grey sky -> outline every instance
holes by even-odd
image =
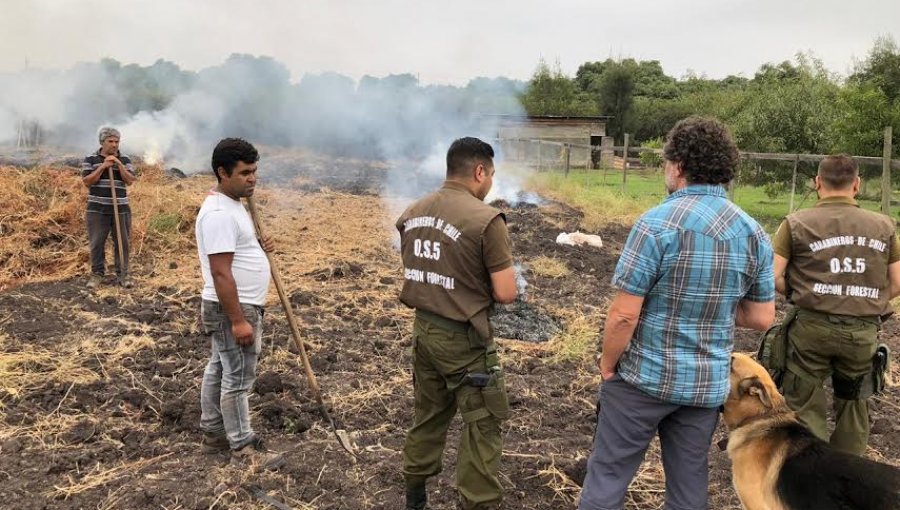
[[[0,71],[17,70],[27,61],[36,67],[67,68],[79,61],[95,61],[105,56],[146,65],[161,57],[193,70],[220,63],[232,52],[269,55],[286,64],[296,81],[306,72],[334,71],[354,77],[411,72],[427,83],[464,83],[475,76],[504,76],[527,80],[541,57],[552,63],[558,60],[564,72],[572,75],[582,62],[621,56],[660,60],[667,73],[681,77],[688,69],[714,77],[741,73],[750,77],[761,63],[788,60],[798,51],[813,51],[832,70],[846,75],[855,57],[863,58],[877,36],[890,35],[900,41],[900,2],[890,0],[646,0],[640,2],[585,0],[532,1],[528,0],[189,0],[3,0],[0,21]]]

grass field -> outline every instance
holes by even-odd
[[[585,213],[585,229],[590,231],[595,224],[610,220],[628,224],[649,208],[661,202],[666,195],[662,171],[630,171],[623,191],[621,170],[572,170],[567,177],[563,172],[534,173],[530,184],[538,191],[576,206]],[[773,197],[768,196],[762,187],[752,186],[738,186],[734,193],[734,202],[759,221],[770,233],[774,233],[783,217],[789,212],[790,192]],[[798,185],[794,205],[795,209],[810,207],[816,202],[815,193],[806,194],[806,189]],[[880,211],[880,201],[862,200],[860,205],[869,210]],[[897,218],[900,213],[900,206],[894,204],[891,217]]]

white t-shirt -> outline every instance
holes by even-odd
[[[196,219],[195,231],[200,262],[204,283],[202,299],[218,302],[209,263],[209,255],[224,253],[234,253],[232,272],[236,285],[240,303],[264,306],[266,300],[270,279],[270,267],[267,257],[258,240],[251,217],[240,201],[218,192],[212,190],[204,201]]]

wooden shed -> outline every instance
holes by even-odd
[[[505,158],[515,160],[531,160],[535,159],[538,148],[536,143],[523,143],[522,140],[538,140],[559,143],[572,144],[570,156],[573,167],[592,164],[592,152],[587,146],[600,146],[606,136],[606,126],[611,117],[605,116],[541,116],[495,115],[493,116],[484,116],[483,121],[496,131],[496,135]],[[544,152],[548,154],[553,152],[548,146]]]

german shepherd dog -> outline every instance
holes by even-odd
[[[900,469],[836,450],[812,434],[789,408],[767,371],[749,356],[736,353],[731,357],[730,391],[723,408],[723,418],[730,432],[727,449],[733,464],[733,483],[745,510],[900,510]]]

